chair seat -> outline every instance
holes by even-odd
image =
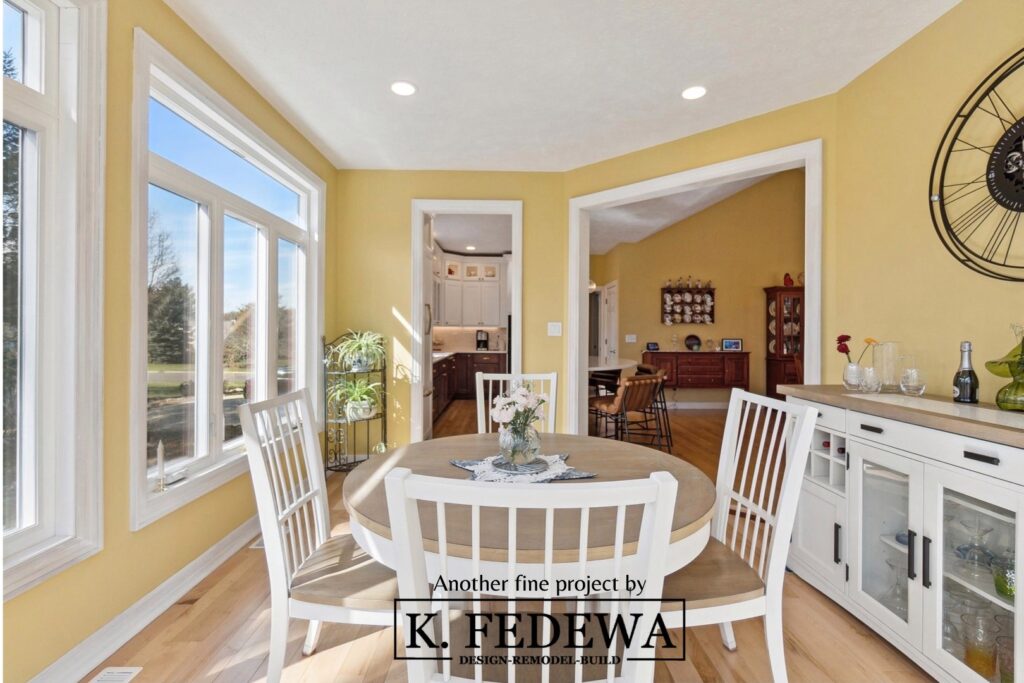
[[[611,414],[615,414],[612,411],[615,398],[614,396],[602,396],[598,397],[591,397],[589,400],[589,405],[591,409]]]
[[[688,610],[732,604],[764,596],[764,584],[757,572],[734,552],[719,541],[712,537],[703,551],[693,562],[666,577],[663,590],[664,601],[662,607],[665,612],[679,609],[679,604],[666,600],[670,598],[684,599]]]
[[[296,572],[290,587],[290,598],[300,601],[366,610],[393,610],[393,599],[398,597],[397,579],[394,571],[377,562],[358,546],[350,534],[345,534],[331,537],[311,554]]]

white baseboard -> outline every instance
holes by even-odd
[[[245,547],[260,531],[257,517],[253,516],[153,590],[77,645],[32,679],[33,683],[61,683],[80,680],[165,611],[214,570],[238,551]]]
[[[723,409],[727,409],[729,404],[727,400],[724,402],[666,402],[669,409],[690,410],[700,410]]]

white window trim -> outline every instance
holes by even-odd
[[[211,466],[198,472],[190,471],[187,479],[158,494],[151,491],[145,459],[146,437],[147,330],[140,322],[147,320],[146,273],[147,268],[146,239],[148,205],[147,194],[152,170],[169,183],[182,182],[231,209],[272,226],[283,237],[302,237],[306,244],[304,298],[298,307],[312,320],[303,320],[301,340],[304,349],[301,375],[314,396],[321,392],[321,367],[323,323],[323,239],[326,208],[326,184],[139,27],[134,32],[132,199],[133,203],[132,258],[132,308],[130,450],[131,530],[138,530],[223,485],[249,470],[241,445],[231,445]],[[303,230],[151,153],[148,147],[148,101],[153,89],[178,112],[210,134],[231,150],[245,149],[245,157],[269,175],[300,193],[300,218],[304,218],[308,230]],[[262,274],[265,282],[276,281],[276,241],[271,247],[270,272]],[[271,379],[277,371],[274,358],[261,359]],[[268,336],[276,335],[276,317],[271,315]],[[177,101],[183,110],[172,106]],[[195,104],[203,110],[197,114]]]
[[[60,286],[35,289],[39,315],[34,322],[38,345],[34,400],[35,437],[40,483],[50,488],[53,506],[41,512],[49,526],[33,543],[4,542],[4,601],[11,598],[97,552],[103,547],[102,469],[103,447],[103,251],[106,35],[106,0],[53,0],[62,10],[49,18],[59,20],[60,40],[53,40],[57,32],[46,26],[43,47],[48,88],[41,94],[5,78],[5,119],[34,118],[28,109],[17,110],[16,99],[31,107],[31,97],[59,106],[56,123],[52,121],[43,144],[39,208],[48,264],[56,263],[74,275]],[[60,230],[60,239],[45,239],[46,231]],[[75,78],[55,78],[59,59],[61,74],[74,74]],[[76,160],[72,165],[58,162],[68,158]],[[59,93],[52,86],[59,81]]]

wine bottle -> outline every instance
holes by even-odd
[[[963,341],[960,348],[961,354],[960,366],[953,379],[953,401],[961,403],[978,403],[979,379],[973,368],[971,359],[972,345],[970,341]]]

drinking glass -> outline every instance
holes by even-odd
[[[882,388],[882,380],[878,373],[874,367],[864,367],[862,371],[860,390],[865,393],[879,393]]]
[[[888,393],[895,393],[899,391],[899,384],[900,380],[898,362],[900,347],[900,343],[893,341],[885,341],[872,345],[873,368],[880,383],[880,391]]]
[[[964,662],[985,679],[990,679],[996,674],[996,637],[1000,630],[991,614],[981,613],[975,614],[962,614],[961,619],[962,625],[961,632],[965,649]]]
[[[1014,637],[1004,635],[996,638],[999,669],[999,677],[1000,683],[1014,683]]]
[[[915,396],[919,396],[923,394],[926,388],[926,383],[924,373],[917,365],[913,356],[902,356],[900,359],[900,372],[899,387],[901,392],[906,395]]]

